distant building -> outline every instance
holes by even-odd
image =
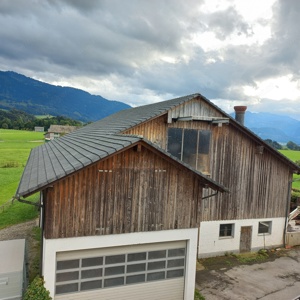
[[[74,131],[79,128],[77,126],[61,125],[51,125],[48,131],[45,135],[45,140],[52,140],[59,137],[63,135]]]
[[[44,132],[44,127],[41,127],[35,126],[34,129],[35,132]]]

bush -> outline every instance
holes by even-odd
[[[205,300],[205,297],[197,290],[195,290],[194,299],[195,300]]]
[[[300,199],[300,190],[298,189],[292,189],[291,198],[291,202],[296,203],[298,199],[299,197]]]
[[[44,281],[42,277],[37,276],[31,283],[27,289],[25,293],[24,300],[51,300],[50,294],[48,290],[44,287]]]

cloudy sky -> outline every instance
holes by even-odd
[[[198,92],[205,96],[230,114],[234,105],[248,105],[248,110],[254,112],[267,111],[279,114],[285,114],[300,119],[300,1],[296,0],[89,0],[0,0],[0,71],[11,70],[52,84],[76,87],[112,100],[119,100],[134,106],[155,102]]]

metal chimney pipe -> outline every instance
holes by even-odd
[[[234,106],[235,114],[235,120],[241,124],[242,125],[244,125],[244,120],[245,112],[247,108],[247,106]]]

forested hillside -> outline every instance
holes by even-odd
[[[8,111],[0,110],[0,128],[7,129],[15,129],[30,130],[34,130],[34,127],[37,126],[43,127],[46,132],[51,125],[60,125],[83,126],[82,122],[77,121],[72,119],[61,116],[51,117],[51,116],[43,118],[38,118],[32,115],[25,112],[13,109],[15,110]]]
[[[85,122],[94,121],[98,120],[123,109],[130,108],[127,104],[121,102],[108,100],[100,96],[92,95],[87,92],[78,89],[51,85],[10,71],[6,72],[0,71],[0,109],[8,109],[6,110],[16,109],[21,110],[34,115],[44,115],[63,116],[78,120]]]

